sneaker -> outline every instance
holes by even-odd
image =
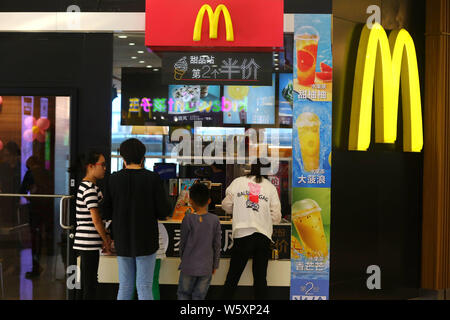
[[[43,269],[40,265],[38,270],[33,270],[30,272],[26,272],[25,277],[25,278],[30,279],[31,279],[39,277],[43,270]]]

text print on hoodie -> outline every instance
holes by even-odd
[[[233,214],[232,222],[233,228],[233,239],[240,229],[253,230],[263,234],[272,240],[273,226],[281,221],[281,206],[277,191],[274,185],[268,180],[263,178],[261,183],[255,183],[255,177],[242,176],[234,180],[226,190],[226,196],[222,203],[222,209],[229,214]]]

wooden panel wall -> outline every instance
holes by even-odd
[[[422,288],[439,290],[450,288],[450,103],[449,99],[450,83],[450,0],[426,0],[426,66],[424,104],[424,161],[422,251]]]

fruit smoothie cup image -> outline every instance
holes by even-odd
[[[228,96],[234,100],[242,100],[246,98],[244,97],[247,97],[249,93],[249,86],[227,86]]]
[[[319,117],[315,114],[311,112],[306,112],[301,114],[300,114],[296,121],[296,125],[298,132],[299,143],[303,162],[304,171],[308,172],[319,169],[320,145],[320,121]]]
[[[317,59],[317,52],[318,48],[319,36],[318,32],[312,27],[302,27],[296,32],[299,33],[295,36],[295,40],[297,59],[297,79],[299,84],[305,86],[312,86],[315,82],[315,78]]]
[[[328,253],[327,243],[324,229],[321,214],[321,209],[317,202],[311,199],[305,199],[294,203],[292,207],[292,220],[299,236],[300,237],[304,247],[304,251],[307,257],[327,257]]]

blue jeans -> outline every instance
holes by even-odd
[[[135,258],[119,256],[117,257],[119,273],[119,290],[117,300],[132,300],[134,297],[134,290],[136,286],[139,300],[153,300],[153,295],[152,291],[153,279],[156,257],[156,253],[148,256],[140,256]]]
[[[180,275],[178,288],[177,292],[178,300],[204,300],[207,294],[211,281],[212,275],[206,276],[192,276],[186,275],[181,272]]]

